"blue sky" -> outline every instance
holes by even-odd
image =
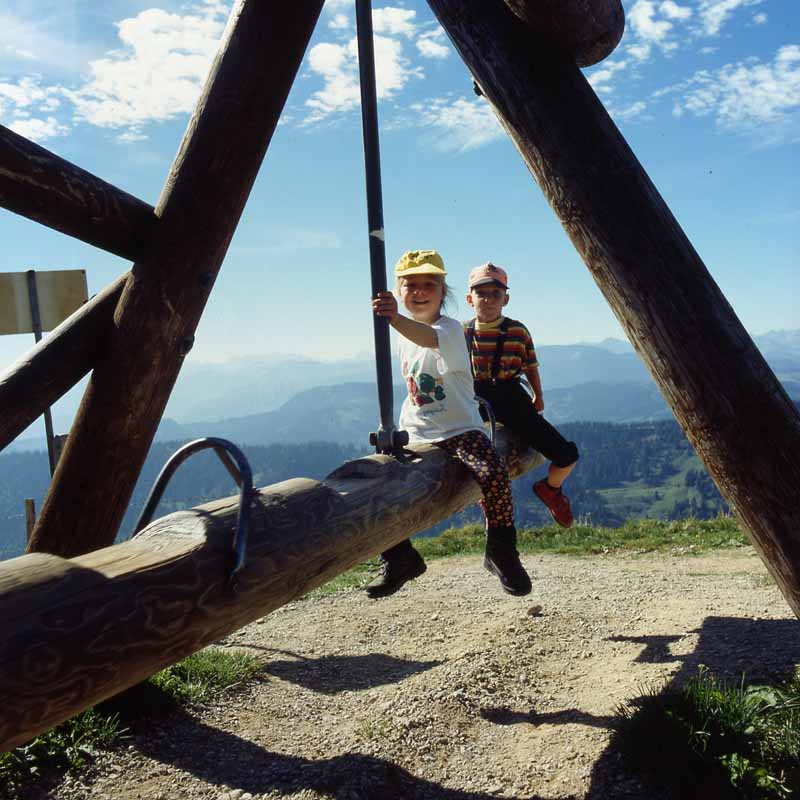
[[[614,54],[586,74],[750,333],[800,327],[798,144],[800,137],[800,18],[798,0],[627,0],[626,34]],[[615,318],[486,102],[473,94],[470,77],[424,1],[374,2],[388,266],[407,248],[437,248],[442,253],[460,298],[469,267],[490,259],[508,268],[512,293],[509,313],[526,321],[540,344],[571,343],[623,336]],[[197,334],[194,362],[279,352],[334,358],[372,350],[366,215],[352,1],[328,0]],[[230,11],[230,2],[12,0],[0,9],[0,122],[152,204],[156,202]],[[87,268],[90,292],[97,291],[129,266],[121,260],[0,209],[1,270]],[[0,364],[6,365],[31,347],[32,336],[0,337]],[[455,316],[468,316],[463,299]]]

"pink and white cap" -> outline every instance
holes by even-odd
[[[507,274],[505,270],[489,262],[471,269],[469,276],[469,288],[471,289],[484,284],[495,283],[506,289],[508,288],[508,283]]]

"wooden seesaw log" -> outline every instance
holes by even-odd
[[[596,64],[612,53],[623,36],[625,21],[623,8],[620,0],[504,0],[505,4],[532,29],[545,38],[549,46],[568,54],[577,66],[586,67]]]
[[[72,559],[36,552],[0,563],[0,608],[4,609],[0,648],[0,751],[10,750],[85,709],[125,689],[313,589],[420,530],[444,520],[480,497],[480,491],[461,464],[434,446],[424,446],[408,464],[380,454],[346,462],[322,482],[301,477],[260,489],[253,502],[245,562],[233,592],[228,583],[239,496],[220,500],[158,519],[131,540]],[[540,453],[520,449],[503,429],[498,430],[498,449],[508,457],[511,474],[516,477],[542,462]]]

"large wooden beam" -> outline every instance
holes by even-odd
[[[590,66],[607,57],[615,48],[623,35],[625,20],[621,0],[505,0],[506,5],[555,49],[560,49],[580,67]]]
[[[115,326],[103,361],[95,368],[28,549],[72,556],[112,544],[180,367],[194,340],[194,333],[294,79],[324,0],[296,0],[290,3],[262,0],[241,0],[235,6],[220,49],[157,206],[158,236],[147,259],[135,264],[115,314]]]
[[[530,29],[509,12],[502,0],[428,0],[517,147],[637,351],[658,384],[678,420],[721,491],[736,512],[795,613],[800,615],[800,415],[761,355],[665,203],[578,68],[542,43],[532,45]],[[569,298],[564,297],[565,313],[569,314]]]
[[[0,451],[12,441],[49,407],[89,372],[100,358],[111,333],[114,311],[129,273],[125,273],[91,299],[11,366],[0,377]]]
[[[0,205],[13,212],[132,261],[142,258],[148,252],[157,220],[153,207],[0,125]]]
[[[436,447],[425,446],[414,461],[402,464],[387,456],[372,456],[344,464],[323,482],[299,478],[261,489],[253,505],[244,569],[239,573],[235,593],[227,589],[226,578],[232,562],[231,548],[239,497],[230,498],[158,519],[133,540],[70,560],[46,554],[32,554],[0,563],[0,607],[4,608],[0,648],[0,751],[13,748],[45,730],[298,597],[419,530],[443,520],[480,497],[479,489],[462,466]],[[500,431],[500,451],[512,452],[511,473],[518,476],[542,460],[538,452],[509,450],[510,439]],[[487,575],[492,590],[500,590]]]

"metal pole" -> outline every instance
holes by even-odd
[[[27,277],[30,307],[31,311],[33,332],[37,343],[42,339],[42,329],[36,281],[36,275],[35,270],[26,270]],[[56,462],[53,439],[53,429],[51,412],[49,406],[44,412],[47,446],[51,478],[55,470]]]
[[[372,296],[387,289],[378,123],[373,40],[371,0],[356,0],[356,15],[361,97],[362,123],[364,147],[368,217],[369,244]],[[380,453],[396,452],[402,445],[398,439],[393,416],[393,395],[389,325],[386,319],[373,315],[373,320],[380,422],[380,427],[377,434],[370,434],[370,441]]]

